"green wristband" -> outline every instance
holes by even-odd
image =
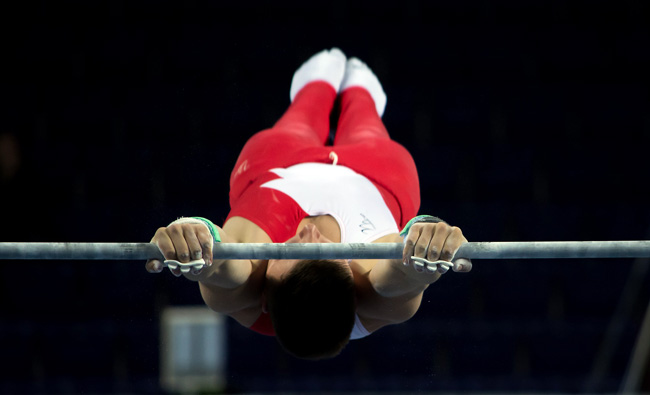
[[[433,223],[446,222],[441,219],[437,217],[429,215],[419,215],[410,220],[405,226],[403,230],[400,232],[400,236],[405,237],[407,236],[409,231],[413,224],[418,223]]]
[[[211,221],[205,218],[201,217],[190,217],[192,218],[200,220],[206,224],[210,230],[210,232],[213,238],[215,243],[221,242],[221,238],[217,228]]]

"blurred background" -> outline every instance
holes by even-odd
[[[156,229],[181,216],[202,215],[221,225],[228,212],[228,179],[240,149],[250,135],[273,124],[289,104],[289,86],[294,70],[313,53],[334,46],[367,62],[382,82],[388,98],[384,121],[392,137],[410,150],[419,168],[422,191],[421,213],[434,214],[461,228],[471,241],[588,240],[650,239],[650,207],[647,194],[650,177],[649,3],[641,0],[599,1],[332,1],[327,2],[69,1],[2,2],[3,117],[0,121],[0,241],[149,242]],[[450,273],[427,291],[420,312],[406,324],[390,327],[350,344],[340,357],[326,362],[303,362],[285,355],[272,338],[260,336],[226,319],[225,392],[484,392],[611,393],[621,390],[650,297],[649,261],[622,260],[477,261],[471,274]],[[169,274],[149,275],[141,262],[5,262],[0,262],[0,393],[161,393],[161,317],[165,308],[202,305],[197,285]],[[650,391],[648,365],[638,385]]]

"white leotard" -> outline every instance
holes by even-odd
[[[336,166],[320,163],[302,163],[285,169],[279,168],[270,170],[282,178],[263,183],[262,187],[271,188],[280,191],[289,196],[310,216],[330,215],[337,221],[341,231],[341,242],[352,243],[372,242],[385,235],[399,232],[398,227],[391,213],[377,188],[365,177],[344,166]]]
[[[336,220],[341,230],[341,242],[354,243],[372,242],[385,235],[399,232],[398,227],[391,213],[378,190],[367,178],[346,167],[319,163],[303,163],[286,168],[279,168],[270,170],[281,178],[264,183],[261,187],[270,188],[280,191],[289,196],[310,216],[329,215]],[[363,326],[357,315],[350,339],[358,339],[371,334]]]

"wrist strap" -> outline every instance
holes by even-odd
[[[196,219],[197,219],[201,221],[207,225],[213,238],[215,243],[217,243],[221,242],[221,240],[217,227],[208,219],[201,217],[190,217]]]
[[[182,217],[172,222],[172,224],[193,223],[200,223],[205,225],[209,230],[212,236],[215,243],[221,242],[221,238],[217,227],[209,220],[205,218],[201,217]]]
[[[441,219],[435,216],[427,215],[420,215],[413,218],[405,225],[404,229],[400,232],[400,236],[404,237],[407,236],[409,231],[413,224],[418,223],[433,223],[446,222]]]

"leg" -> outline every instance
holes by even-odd
[[[315,55],[302,65],[294,75],[290,91],[292,102],[287,111],[273,127],[256,134],[249,139],[242,150],[231,175],[231,189],[244,189],[248,182],[272,167],[282,167],[288,156],[305,149],[324,146],[329,134],[329,124],[330,114],[345,71],[345,55],[337,49],[323,51]]]
[[[376,138],[389,139],[388,133],[380,118],[383,113],[386,102],[386,96],[376,76],[365,64],[356,58],[352,58],[346,64],[346,75],[342,83],[340,99],[341,109],[334,145],[344,145],[357,143]]]
[[[341,112],[333,149],[338,155],[339,163],[352,169],[368,178],[377,186],[400,228],[409,220],[417,214],[420,203],[420,194],[417,170],[413,159],[408,151],[398,143],[390,139],[389,135],[381,119],[386,102],[386,96],[376,76],[363,62],[353,58],[349,60],[346,69],[346,75],[342,83],[340,96]]]
[[[290,90],[290,98],[292,102],[289,108],[272,129],[261,132],[271,138],[275,137],[296,139],[307,145],[325,145],[329,132],[329,119],[331,111],[345,73],[346,57],[340,50],[334,48],[330,50],[324,50],[313,56],[300,67],[294,74]]]
[[[361,143],[370,139],[390,139],[389,135],[375,108],[375,104],[369,93],[363,87],[352,87],[344,91],[340,96],[341,111],[334,143],[334,146]]]
[[[274,129],[282,129],[321,146],[325,144],[329,134],[329,119],[331,111],[345,72],[346,57],[339,49],[334,48],[330,50],[324,50],[313,56],[294,73],[290,90],[290,97],[292,104],[283,117],[275,124]]]
[[[318,145],[323,146],[328,138],[330,125],[329,124],[330,115],[337,93],[335,89],[329,84],[323,81],[315,81],[307,84],[297,93],[293,102],[283,116],[276,123],[273,128],[264,132],[268,135],[276,135],[275,138],[285,138],[298,139],[306,145]],[[275,137],[269,136],[270,139]]]

